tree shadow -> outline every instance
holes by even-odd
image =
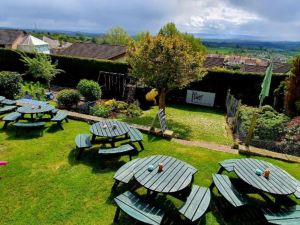
[[[31,129],[27,128],[22,129],[18,129],[18,132],[15,127],[9,126],[5,129],[0,129],[0,133],[6,133],[7,135],[7,140],[26,140],[39,138],[43,138],[44,133],[47,128],[37,128]]]

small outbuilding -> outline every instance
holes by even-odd
[[[29,35],[25,37],[21,44],[18,45],[18,49],[23,50],[21,51],[33,52],[35,51],[39,53],[50,54],[50,48],[49,44],[31,35]]]

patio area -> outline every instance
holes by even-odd
[[[80,159],[76,161],[76,152],[74,138],[78,133],[89,133],[90,125],[82,122],[71,121],[64,125],[64,130],[56,132],[59,128],[47,123],[43,137],[37,137],[35,130],[16,137],[13,127],[8,127],[6,131],[0,130],[0,158],[9,161],[9,164],[0,170],[0,196],[3,208],[0,206],[1,224],[112,224],[116,207],[113,199],[119,194],[127,190],[124,186],[120,186],[117,193],[112,194],[111,189],[114,183],[113,177],[116,171],[129,160],[127,156],[109,160],[104,160],[98,155],[99,146],[95,145],[91,150],[84,151]],[[149,135],[144,135],[143,143],[146,150],[139,152],[138,158],[143,158],[154,155],[165,155],[180,159],[199,170],[194,176],[193,184],[206,187],[210,186],[212,182],[212,174],[217,173],[220,167],[218,163],[226,159],[243,158],[238,155],[213,151],[206,149],[182,145]],[[210,208],[203,218],[200,224],[261,224],[261,221],[250,220],[248,210],[242,211],[230,210],[230,216],[226,216],[226,209],[228,205],[224,199],[214,189],[212,196]],[[261,157],[251,157],[269,162],[283,169],[299,180],[299,173],[300,165]],[[171,202],[177,207],[181,206],[182,202],[168,195],[167,202]],[[119,224],[132,224],[131,220],[122,213]],[[251,199],[264,205],[264,201],[260,196],[251,194]],[[146,196],[146,189],[137,189],[138,194]],[[163,205],[165,200],[158,196],[158,203]],[[235,174],[228,174],[230,178],[235,178]],[[297,199],[291,198],[298,203]],[[138,157],[134,155],[133,159]]]

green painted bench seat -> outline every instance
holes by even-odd
[[[77,160],[81,158],[80,157],[84,149],[92,147],[92,145],[90,139],[90,135],[88,134],[80,134],[76,136],[75,139],[76,148],[80,150],[79,151],[76,158]]]
[[[114,191],[120,182],[123,183],[127,184],[133,177],[133,170],[135,166],[136,162],[140,159],[135,159],[125,164],[118,169],[113,178],[114,178],[115,182],[113,186],[112,191],[113,189]]]
[[[193,223],[199,220],[209,207],[211,198],[211,194],[209,188],[202,187],[196,186],[198,185],[193,185],[192,190],[185,203],[180,209],[179,212],[186,218]]]
[[[294,194],[296,198],[300,199],[300,184],[299,184],[295,193]]]
[[[288,208],[282,208],[276,211],[267,209],[263,210],[264,216],[267,221],[271,224],[284,225],[299,225],[300,223],[300,205],[298,205]]]
[[[68,122],[67,115],[66,113],[60,111],[58,112],[57,112],[55,116],[51,119],[52,122],[56,122],[59,127],[63,130],[63,128],[62,123],[64,119],[67,123]]]
[[[119,215],[120,213],[120,209],[125,213],[131,217],[137,220],[146,224],[154,225],[158,225],[162,223],[164,217],[164,213],[161,209],[147,203],[143,201],[138,197],[133,194],[129,191],[126,192],[118,196],[114,199],[116,204],[117,204],[117,210],[114,218],[114,222],[118,222]]]
[[[17,122],[12,125],[15,127],[16,127],[16,136],[18,133],[18,129],[21,128],[33,128],[31,129],[37,128],[41,128],[45,126],[45,122]],[[42,132],[41,133],[42,135]]]
[[[98,152],[101,155],[111,156],[116,155],[129,155],[130,161],[132,158],[132,153],[133,153],[135,149],[131,145],[127,144],[117,147],[113,148],[100,148]]]
[[[2,114],[14,111],[17,107],[15,106],[3,106],[5,107],[1,107],[0,110],[0,114]]]
[[[14,122],[19,120],[19,118],[23,115],[17,112],[13,112],[7,115],[2,119],[5,123],[4,124],[3,129],[6,129],[7,125],[11,122]]]
[[[142,143],[143,137],[143,135],[138,129],[134,128],[130,128],[130,130],[128,134],[129,134],[130,139],[132,143],[137,142],[138,142],[138,143],[143,151],[144,149],[144,147]]]
[[[247,204],[245,199],[242,196],[235,188],[232,184],[228,176],[224,175],[216,174],[213,175],[213,180],[214,184],[224,198],[235,207],[239,207],[243,206]]]
[[[9,106],[15,106],[17,102],[18,101],[7,99],[6,99],[2,101],[1,104]]]
[[[220,162],[219,163],[221,167],[218,173],[220,174],[221,173],[225,170],[228,172],[232,172],[234,170],[234,166],[237,160],[235,159],[227,159],[229,160],[225,160]]]

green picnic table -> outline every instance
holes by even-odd
[[[123,135],[127,136],[129,131],[130,131],[130,127],[127,123],[118,121],[110,120],[104,120],[93,124],[90,128],[90,132],[92,133],[92,142],[94,142],[97,136],[105,138],[114,146],[115,139]]]
[[[52,116],[51,111],[55,109],[55,107],[50,105],[44,104],[36,106],[35,105],[29,106],[24,106],[17,109],[17,113],[18,112],[22,114],[22,116],[26,114],[30,114],[33,119],[33,117],[34,114],[43,114],[50,113],[51,117]]]
[[[197,171],[197,169],[187,163],[169,156],[157,155],[140,159],[136,162],[133,170],[135,180],[144,187],[148,190],[148,192],[152,191],[158,193],[163,193],[167,194],[179,192],[187,187],[191,184],[193,180],[193,176]],[[163,171],[161,172],[158,171],[158,167],[159,163],[163,163]],[[149,165],[153,165],[154,171],[149,171],[148,169]]]
[[[292,176],[282,169],[268,162],[262,160],[248,158],[236,160],[234,164],[234,171],[239,178],[251,186],[261,191],[278,196],[285,196],[296,193],[298,184],[296,179],[292,177]],[[256,175],[256,170],[265,171],[268,167],[271,171],[268,179],[263,176]]]

